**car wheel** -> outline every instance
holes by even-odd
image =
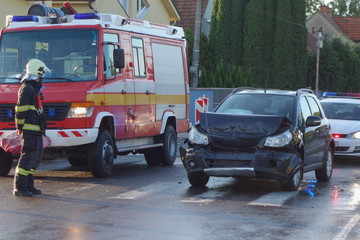
[[[12,155],[11,154],[6,152],[1,148],[0,149],[0,176],[7,176],[9,173],[11,169],[13,161]]]
[[[200,187],[205,187],[209,180],[209,176],[201,172],[200,173],[196,172],[198,173],[188,173],[188,179],[189,183],[193,186]]]
[[[297,191],[299,189],[301,182],[303,178],[303,169],[302,167],[294,174],[293,174],[292,178],[287,181],[288,182],[282,183],[282,188],[287,191]]]
[[[333,170],[333,164],[334,154],[331,147],[330,149],[330,146],[325,157],[325,161],[321,169],[315,170],[315,175],[318,181],[328,181],[331,179]]]
[[[159,148],[151,148],[153,149],[149,149],[144,152],[145,159],[149,167],[150,166],[160,166],[161,162],[160,161],[160,153]]]
[[[169,124],[166,128],[164,133],[162,137],[163,142],[163,146],[159,148],[159,157],[160,161],[163,166],[172,166],[174,163],[176,159],[177,147],[177,139],[176,132],[173,126]]]
[[[108,177],[111,173],[115,156],[114,152],[114,145],[113,140],[110,133],[106,130],[100,130],[98,138],[90,149],[89,156],[89,166],[92,173],[95,177]]]

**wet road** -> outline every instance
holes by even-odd
[[[206,188],[202,189],[191,188],[187,181],[186,174],[179,158],[173,167],[148,167],[141,155],[118,157],[112,176],[106,179],[96,179],[83,169],[72,167],[63,159],[43,162],[37,174],[36,185],[45,193],[29,199],[11,196],[13,169],[8,177],[0,177],[0,239],[72,239],[76,240],[121,239],[174,240],[263,239],[334,239],[338,240],[342,239],[355,240],[360,239],[360,161],[336,162],[333,179],[328,183],[316,183],[314,173],[305,174],[302,189],[296,192],[283,192],[278,183],[263,181],[247,181],[228,178],[211,178]]]

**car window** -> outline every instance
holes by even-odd
[[[312,97],[308,96],[305,98],[307,98],[311,111],[311,112],[313,116],[317,116],[322,118],[321,113],[321,111],[318,104],[317,105],[317,101]]]
[[[342,103],[334,102],[321,102],[321,104],[328,119],[337,119],[356,120],[360,120],[360,104],[349,103],[345,103],[341,102]]]
[[[266,94],[233,94],[223,101],[214,112],[223,113],[249,115],[272,115],[288,117],[291,122],[293,119],[293,115],[295,107],[295,97],[293,96],[280,95]]]
[[[300,106],[302,113],[304,119],[307,119],[307,117],[311,116],[311,112],[308,102],[305,97],[301,97],[300,100]]]

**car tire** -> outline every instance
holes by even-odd
[[[303,169],[301,166],[300,169],[297,170],[295,174],[294,173],[291,179],[290,179],[286,182],[281,184],[283,190],[290,191],[297,191],[299,188],[303,179]]]
[[[159,155],[160,163],[164,166],[172,166],[174,163],[176,159],[177,149],[177,137],[176,132],[173,126],[169,124],[166,128],[164,133],[162,137],[163,145],[163,146],[159,148]]]
[[[1,148],[0,149],[0,176],[7,176],[9,173],[12,167],[13,161],[12,155],[11,154],[6,152]]]
[[[98,137],[94,144],[90,147],[89,158],[89,167],[91,171],[94,176],[102,178],[110,176],[111,174],[115,156],[114,143],[111,134],[106,130],[100,130]]]
[[[197,172],[198,173],[188,173],[188,180],[191,185],[197,187],[205,187],[209,180],[209,175],[208,177],[205,173],[199,172],[201,173]]]
[[[146,161],[149,167],[150,166],[159,166],[161,165],[160,158],[160,153],[159,148],[151,148],[153,149],[149,149],[144,152],[144,156]]]
[[[329,147],[326,154],[324,163],[321,169],[315,170],[315,175],[317,180],[320,181],[328,181],[331,179],[333,170],[333,166],[334,154],[332,148]]]

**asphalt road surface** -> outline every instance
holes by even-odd
[[[336,161],[333,179],[327,183],[316,183],[314,173],[305,174],[301,189],[295,192],[283,192],[277,182],[261,181],[247,181],[230,178],[211,178],[206,188],[192,188],[188,182],[185,171],[179,158],[173,167],[148,167],[142,155],[118,156],[111,178],[95,179],[85,168],[71,167],[64,158],[42,162],[35,181],[37,187],[42,190],[44,194],[31,198],[14,197],[12,193],[14,167],[8,177],[0,177],[0,240],[25,239],[46,239],[97,240],[101,239],[192,240],[229,240],[234,239],[268,240],[287,239],[356,240],[360,239],[360,161]]]

